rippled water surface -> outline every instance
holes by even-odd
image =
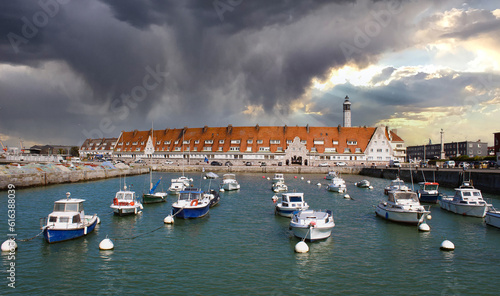
[[[208,217],[192,220],[176,220],[174,225],[162,224],[175,197],[169,196],[167,203],[145,205],[142,215],[123,217],[113,216],[109,207],[120,184],[120,179],[110,179],[94,182],[58,185],[42,188],[16,190],[16,232],[19,238],[30,238],[39,233],[39,219],[51,213],[54,201],[63,198],[68,190],[74,198],[85,198],[86,214],[98,213],[102,222],[91,235],[76,240],[48,245],[40,236],[29,242],[20,242],[16,258],[16,290],[10,289],[6,278],[8,266],[12,261],[2,254],[2,278],[0,291],[20,293],[28,295],[77,295],[94,294],[103,295],[144,294],[167,295],[240,295],[245,294],[268,295],[341,295],[345,294],[432,295],[472,294],[497,295],[500,270],[500,230],[484,224],[483,219],[464,217],[443,211],[436,205],[432,206],[431,232],[425,233],[419,232],[416,227],[391,223],[374,216],[374,205],[385,199],[383,188],[391,181],[354,175],[344,175],[352,200],[343,199],[343,195],[326,191],[324,175],[284,175],[289,189],[304,193],[311,209],[332,209],[336,224],[331,237],[323,241],[308,243],[310,250],[308,254],[295,254],[294,247],[298,241],[288,228],[288,218],[275,216],[272,200],[271,182],[258,174],[237,174],[242,189],[236,192],[224,192],[219,206],[211,209]],[[0,201],[0,230],[7,239],[7,192],[2,191]],[[143,175],[127,178],[127,184],[133,184],[133,189],[140,195],[146,188],[150,177]],[[100,251],[98,245],[107,235],[115,242],[115,249],[111,251]],[[438,248],[444,239],[452,240],[456,247],[455,251],[445,253]],[[372,182],[373,190],[356,188],[353,183],[365,178]],[[198,174],[191,174],[196,186],[207,188],[208,182]],[[163,177],[165,190],[168,186],[168,180],[180,174],[156,173],[153,178]],[[500,209],[499,196],[485,194]],[[445,194],[453,194],[453,189],[441,189]]]

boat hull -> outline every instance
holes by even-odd
[[[143,204],[147,204],[156,203],[166,202],[166,195],[145,194],[144,194],[143,197]]]
[[[424,203],[428,203],[437,204],[438,202],[438,200],[439,194],[429,194],[419,193],[419,201]]]
[[[290,226],[294,235],[295,236],[299,238],[304,239],[311,241],[325,239],[331,236],[332,229],[334,228],[334,224],[333,226],[312,227],[301,225],[296,225],[292,223],[291,222]]]
[[[294,212],[302,210],[306,210],[308,209],[308,205],[307,207],[292,207],[294,208],[288,207],[282,207],[278,204],[275,208],[275,213],[278,215],[285,217],[292,217]]]
[[[189,219],[199,218],[203,217],[208,214],[210,205],[208,202],[206,205],[199,207],[200,206],[194,207],[180,207],[173,205],[172,208],[172,213],[176,218]]]
[[[43,235],[45,240],[49,243],[53,243],[65,241],[75,239],[86,235],[92,232],[97,224],[98,220],[97,216],[94,216],[89,224],[89,225],[81,227],[74,229],[54,229],[49,227],[51,226],[43,228]]]
[[[342,193],[346,191],[346,187],[345,185],[343,186],[328,186],[328,188],[327,189],[332,192]]]
[[[500,211],[490,211],[486,213],[485,220],[486,224],[499,228],[500,228]]]
[[[477,217],[481,217],[479,218],[485,217],[487,211],[488,205],[469,205],[461,204],[454,202],[445,198],[441,198],[439,201],[440,207],[445,210],[458,214],[466,216]]]
[[[111,208],[113,209],[113,213],[116,215],[122,216],[133,215],[137,214],[139,211],[139,207],[133,206],[113,206],[112,204]]]
[[[233,183],[224,183],[222,187],[225,191],[229,191],[236,190],[240,189],[240,185],[236,183],[237,184]]]
[[[425,220],[425,217],[430,213],[427,211],[394,211],[389,209],[384,206],[379,204],[377,206],[375,211],[377,215],[385,219],[390,221],[412,225],[417,225]]]

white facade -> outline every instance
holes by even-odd
[[[386,136],[385,127],[381,126],[377,127],[365,151],[366,161],[391,161],[393,154],[393,149],[389,140]]]

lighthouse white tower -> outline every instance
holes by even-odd
[[[343,127],[351,127],[351,103],[348,96],[346,96],[343,105]]]

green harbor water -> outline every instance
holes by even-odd
[[[382,190],[391,180],[344,174],[351,200],[344,199],[342,194],[327,192],[323,175],[284,175],[290,191],[303,192],[311,209],[329,209],[333,212],[336,225],[329,239],[308,244],[310,249],[306,254],[295,254],[294,247],[298,240],[288,228],[289,219],[275,215],[270,181],[261,174],[236,174],[242,188],[238,191],[221,193],[220,205],[211,209],[209,215],[201,219],[187,220],[176,219],[173,225],[164,225],[163,220],[169,213],[176,196],[169,196],[166,203],[146,205],[140,215],[125,217],[114,216],[109,206],[123,179],[109,179],[100,181],[15,190],[16,214],[15,229],[18,239],[31,238],[40,232],[40,218],[45,217],[52,211],[54,201],[65,197],[67,191],[72,197],[85,199],[85,214],[97,213],[101,220],[95,231],[84,238],[48,245],[41,236],[27,242],[19,241],[14,260],[3,252],[0,294],[47,295],[116,295],[133,294],[158,295],[381,295],[497,295],[500,271],[500,230],[485,224],[483,219],[460,216],[440,209],[438,205],[431,206],[430,232],[418,232],[417,227],[396,224],[376,217],[373,206],[386,199]],[[0,201],[0,229],[4,242],[9,234],[7,192],[2,190]],[[127,181],[140,196],[148,185],[149,175],[127,177]],[[164,191],[169,187],[171,178],[178,177],[179,173],[153,173],[154,182],[161,176]],[[100,251],[98,245],[107,236],[113,240],[115,247],[112,251]],[[15,262],[15,289],[8,286],[8,268]],[[209,184],[198,174],[189,174],[197,187],[207,188]],[[441,251],[439,247],[444,239],[452,241],[457,249],[450,252]],[[373,190],[357,188],[354,183],[366,178],[375,186]],[[500,195],[483,194],[496,206],[500,209]],[[453,194],[453,188],[440,188],[444,194]],[[212,187],[219,186],[216,180]]]

